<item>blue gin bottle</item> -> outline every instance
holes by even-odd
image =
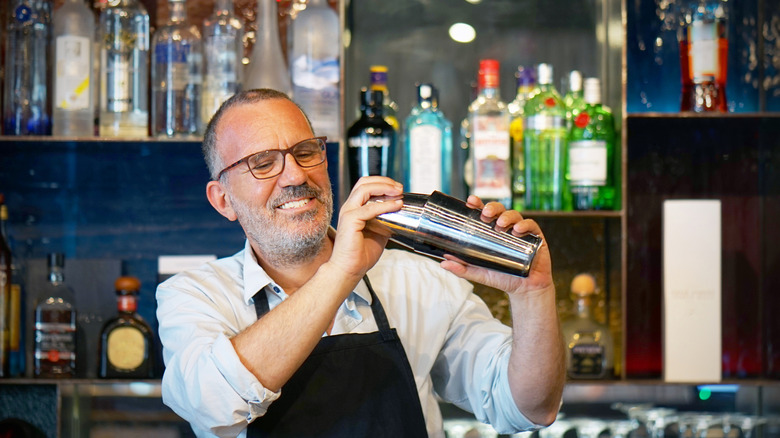
[[[403,170],[405,190],[409,192],[428,194],[436,190],[446,193],[451,193],[452,149],[452,125],[438,108],[438,101],[435,89],[432,84],[425,83],[417,85],[417,104],[411,111],[404,124],[404,163]]]

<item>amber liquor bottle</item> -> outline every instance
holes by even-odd
[[[48,255],[47,261],[49,270],[48,280],[40,296],[45,297],[37,305],[35,311],[35,328],[34,373],[35,377],[56,378],[67,378],[76,376],[76,359],[77,317],[74,305],[74,291],[65,283],[64,274],[64,255],[60,253],[53,253]]]
[[[124,276],[118,278],[115,283],[117,298],[118,315],[106,322],[101,331],[98,374],[100,378],[152,378],[154,373],[153,360],[153,341],[151,327],[136,313],[137,307],[137,296],[140,289],[140,282],[136,277]]]

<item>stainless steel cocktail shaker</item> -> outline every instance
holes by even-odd
[[[465,202],[437,191],[430,195],[403,193],[403,207],[398,211],[380,215],[368,223],[369,229],[391,233],[390,239],[419,253],[441,258],[446,254],[452,255],[468,263],[523,277],[528,276],[533,259],[542,242],[541,238],[530,233],[522,236],[514,236],[511,232],[497,231],[495,227],[495,221],[488,223],[481,219],[481,210],[468,207]]]

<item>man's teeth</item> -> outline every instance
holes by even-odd
[[[288,202],[279,206],[280,209],[286,209],[299,208],[305,205],[309,202],[309,199],[302,199],[304,200],[299,200]]]

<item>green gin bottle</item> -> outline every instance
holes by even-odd
[[[523,134],[523,140],[525,157],[526,209],[533,210],[556,211],[571,209],[564,200],[568,196],[565,176],[567,152],[567,132],[565,124],[566,110],[561,97],[553,84],[553,69],[551,65],[542,63],[537,66],[538,87],[525,106],[526,125]]]
[[[599,78],[587,78],[585,82],[585,107],[574,119],[569,138],[568,173],[573,210],[612,210],[616,205],[615,172],[614,166],[615,154],[615,133],[613,116],[610,111],[601,104],[601,90]]]
[[[568,90],[563,98],[564,104],[566,108],[566,127],[570,130],[572,126],[574,117],[585,108],[585,104],[583,90],[583,78],[581,72],[577,70],[573,70],[569,73],[568,82]]]
[[[525,165],[523,141],[524,121],[525,112],[524,111],[525,105],[535,88],[536,81],[535,74],[533,69],[519,66],[515,74],[517,82],[517,94],[514,100],[507,105],[511,119],[510,126],[511,157],[512,165],[512,208],[519,211],[525,209]]]

